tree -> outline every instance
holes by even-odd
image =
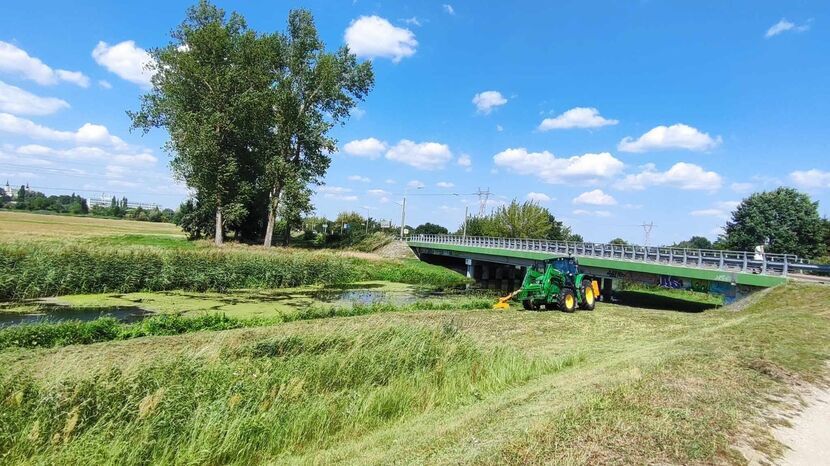
[[[364,225],[366,220],[359,213],[352,211],[339,213],[334,222],[334,226],[330,226],[329,234],[330,233],[338,232],[342,230],[344,235],[349,235],[356,229],[361,232],[360,226]]]
[[[547,209],[533,202],[528,201],[523,203],[513,200],[509,205],[501,206],[493,211],[490,215],[482,217],[471,217],[466,220],[466,233],[470,236],[510,237],[564,240],[573,241],[577,238],[581,241],[581,236],[573,234],[569,228],[555,218]],[[456,234],[461,234],[464,228],[463,224]]]
[[[173,41],[166,46],[151,51],[152,90],[141,98],[141,109],[137,112],[129,112],[133,127],[146,131],[158,127],[166,128],[170,138],[165,147],[173,156],[171,164],[175,174],[194,190],[200,204],[214,212],[214,237],[217,245],[223,244],[225,228],[225,213],[237,222],[246,208],[245,201],[256,188],[256,180],[251,175],[266,143],[273,104],[269,71],[275,66],[270,48],[265,46],[266,39],[249,30],[243,18],[235,12],[227,17],[224,11],[203,0],[197,5],[188,9],[185,20],[172,34]]]
[[[319,37],[311,14],[305,10],[292,10],[289,15],[286,35],[277,35],[270,42],[271,54],[280,64],[272,70],[274,108],[272,142],[268,147],[265,181],[269,190],[266,231],[264,245],[271,246],[274,226],[286,186],[298,183],[319,183],[330,165],[330,154],[336,150],[336,141],[328,135],[329,130],[346,119],[359,100],[363,99],[373,86],[374,80],[371,62],[358,63],[356,57],[345,46],[333,53],[325,53],[325,46]]]
[[[794,189],[781,187],[773,191],[756,193],[743,200],[725,226],[721,241],[727,249],[752,250],[759,245],[766,245],[766,252],[794,254],[806,258],[818,257],[824,253],[822,225],[822,220],[819,215],[817,202],[813,202],[809,196]]]
[[[694,249],[713,249],[714,245],[710,240],[704,237],[700,236],[693,236],[688,240],[682,241],[675,244],[671,247],[681,248]]]
[[[527,201],[521,204],[514,200],[508,205],[497,208],[493,215],[497,228],[503,237],[522,238],[547,238],[552,226],[550,220],[550,214],[547,209],[531,201]]]
[[[609,241],[609,244],[616,245],[621,245],[625,246],[628,245],[628,242],[621,238],[617,237]]]
[[[418,226],[414,229],[412,233],[413,235],[428,234],[436,235],[439,234],[443,234],[445,235],[449,233],[448,229],[440,225],[434,224],[428,222]]]

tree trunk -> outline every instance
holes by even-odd
[[[286,229],[284,233],[283,240],[283,246],[287,247],[288,246],[289,246],[291,235],[291,226],[287,221],[286,224]]]
[[[280,188],[274,188],[270,194],[268,210],[268,215],[266,231],[263,245],[266,247],[272,247],[274,229],[279,205],[281,190]]]
[[[222,215],[221,206],[216,208],[215,227],[215,246],[222,246],[224,242],[224,232]]]

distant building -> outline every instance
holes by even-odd
[[[17,196],[17,192],[11,188],[8,180],[7,179],[5,186],[0,187],[0,195],[2,195],[10,198],[14,201]]]

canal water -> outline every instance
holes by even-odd
[[[125,323],[137,322],[155,313],[136,306],[130,306],[99,308],[77,308],[63,305],[42,303],[37,311],[28,313],[6,313],[0,312],[0,328],[12,325],[43,322],[57,322],[69,320],[89,321],[104,317],[113,317]]]

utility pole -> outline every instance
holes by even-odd
[[[465,210],[463,226],[463,238],[466,238],[467,234],[467,230],[468,216],[469,205],[465,205]]]
[[[643,222],[643,224],[639,226],[641,226],[644,230],[644,247],[648,247],[650,242],[650,238],[651,232],[654,226],[653,221],[652,221],[648,223]]]
[[[403,199],[401,204],[402,208],[401,216],[400,239],[403,240],[404,238],[404,234],[406,214],[406,197],[409,189],[408,187],[404,189],[404,194]],[[424,186],[418,186],[414,189],[422,189]]]
[[[370,207],[368,206],[364,206],[367,212],[366,225],[366,233],[368,236],[369,226],[369,219],[370,219],[369,215]]]

